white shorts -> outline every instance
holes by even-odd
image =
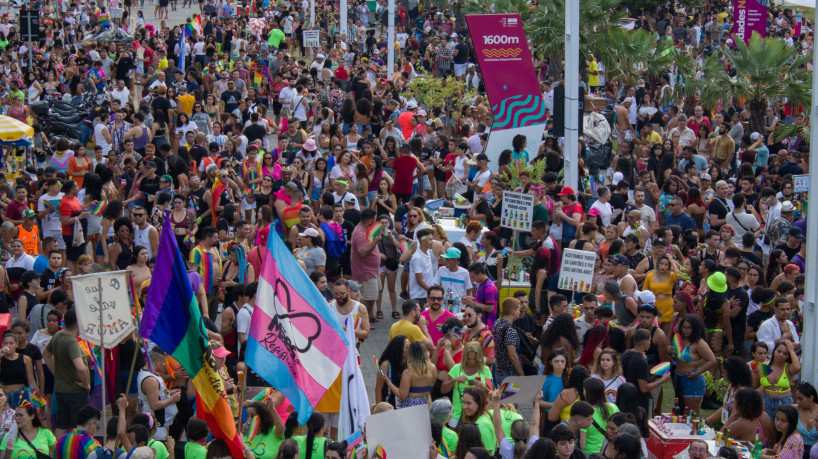
[[[65,251],[66,247],[64,240],[62,236],[61,230],[48,230],[44,229],[43,232],[44,237],[54,237],[57,242],[58,248]],[[48,257],[48,254],[43,254],[47,257]]]
[[[252,203],[248,203],[246,197],[243,197],[240,206],[242,211],[245,211],[254,209],[257,207],[255,201]]]
[[[398,271],[396,270],[389,270],[385,265],[381,265],[383,266],[380,266],[380,272],[383,273],[395,273]]]
[[[466,73],[468,63],[459,64],[455,63],[453,65],[455,76],[458,77],[462,76]]]
[[[379,279],[380,278],[376,277],[363,282],[358,282],[362,285],[359,291],[359,301],[375,301],[378,299],[379,285]]]

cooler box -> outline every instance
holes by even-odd
[[[4,332],[9,329],[11,321],[11,314],[9,313],[4,313],[0,314],[0,335]]]
[[[471,206],[462,206],[454,205],[454,218],[458,218],[462,215],[467,215],[469,210]]]
[[[649,424],[650,436],[646,441],[649,459],[660,459],[671,458],[688,448],[691,441],[695,439],[703,439],[703,436],[694,435],[690,435],[690,428],[685,424],[675,423],[667,423],[663,425],[671,431],[676,430],[680,431],[673,434],[663,429],[655,422],[650,419]]]

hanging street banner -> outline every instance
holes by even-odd
[[[768,12],[766,0],[734,0],[733,8],[734,18],[733,34],[736,39],[743,39],[745,43],[749,42],[753,32],[757,32],[762,38],[766,37],[766,24]]]
[[[491,107],[494,119],[485,152],[491,161],[497,161],[501,152],[509,147],[515,135],[524,135],[527,140],[527,150],[531,157],[535,156],[545,128],[547,117],[547,111],[541,94],[532,59],[520,16],[516,14],[496,14],[494,15],[467,15],[466,18]]]
[[[95,345],[100,345],[100,333],[102,333],[105,349],[112,349],[133,332],[135,327],[132,319],[130,303],[128,272],[124,271],[115,271],[71,277],[79,330],[79,337]],[[99,322],[102,315],[102,323]]]

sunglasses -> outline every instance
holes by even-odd
[[[131,214],[135,217],[141,217],[145,216],[145,213],[133,213],[135,214]]]

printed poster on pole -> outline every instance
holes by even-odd
[[[303,40],[305,48],[317,48],[320,44],[320,34],[318,29],[308,29],[303,31]]]
[[[517,231],[526,232],[530,232],[532,227],[533,212],[534,204],[534,196],[524,193],[505,191],[503,195],[501,213],[501,226]]]
[[[587,293],[591,292],[591,287],[593,282],[594,270],[596,259],[596,253],[572,249],[566,249],[563,253],[558,282],[558,288],[562,290],[567,290],[576,292]]]
[[[104,339],[104,347],[111,350],[133,332],[134,326],[131,313],[128,277],[127,271],[116,271],[78,276],[72,276],[71,281],[73,287],[79,332],[81,338],[95,345],[100,345],[100,329]],[[100,301],[100,284],[102,298]]]

